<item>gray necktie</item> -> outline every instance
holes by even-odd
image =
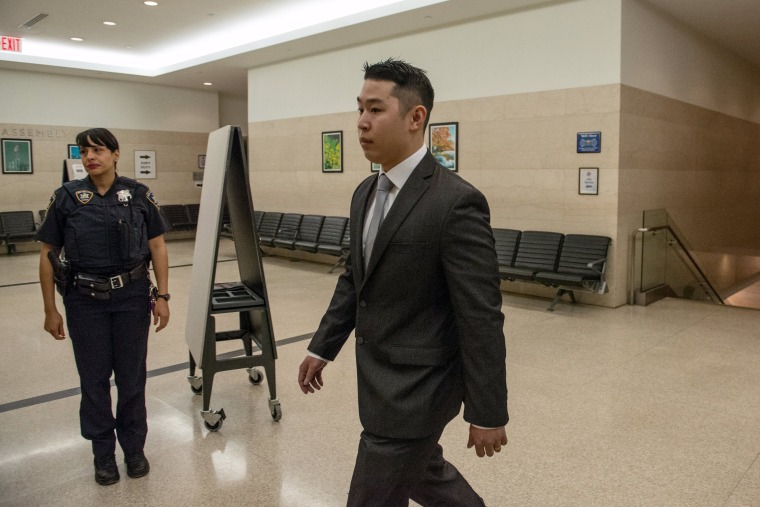
[[[364,262],[365,268],[367,267],[378,231],[380,225],[384,217],[384,210],[388,195],[388,191],[393,188],[393,184],[390,180],[384,173],[380,173],[376,191],[374,211],[367,234],[364,253]]]

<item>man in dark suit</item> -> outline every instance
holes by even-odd
[[[438,165],[424,143],[424,133],[433,104],[434,91],[424,71],[394,59],[365,66],[364,84],[358,98],[358,137],[367,159],[382,166],[382,171],[359,184],[350,203],[351,246],[345,272],[339,278],[332,301],[308,347],[309,353],[299,367],[299,385],[305,394],[322,388],[322,370],[335,356],[355,329],[359,411],[363,427],[348,499],[348,506],[407,506],[410,498],[423,505],[470,506],[485,505],[453,465],[444,460],[438,441],[447,423],[458,414],[464,402],[464,419],[470,423],[468,447],[475,447],[477,456],[492,456],[508,443],[504,425],[508,422],[505,350],[497,258],[486,199],[478,190],[450,171]]]

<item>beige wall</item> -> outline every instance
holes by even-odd
[[[459,174],[484,192],[490,203],[493,227],[604,235],[614,238],[608,271],[611,293],[605,296],[581,295],[581,299],[612,307],[624,304],[626,295],[625,266],[616,260],[625,258],[625,251],[620,251],[617,239],[619,104],[619,85],[602,86],[442,102],[434,106],[431,122],[459,122]],[[355,112],[250,123],[249,145],[252,189],[256,210],[347,215],[351,195],[360,181],[370,175],[370,163],[366,160],[356,139]],[[344,130],[344,173],[321,173],[321,132]],[[598,196],[578,195],[578,170],[584,166],[600,167],[600,190]],[[603,147],[601,154],[576,154],[576,132],[603,131]],[[553,290],[535,286],[509,283],[504,285],[505,290],[551,295]]]
[[[733,117],[635,88],[623,86],[621,94],[621,111],[620,209],[621,223],[629,224],[629,232],[641,224],[642,210],[664,208],[683,232],[709,277],[717,283],[719,289],[726,290],[757,271],[760,260],[760,236],[758,229],[760,206],[760,124]]]
[[[196,203],[200,201],[200,189],[193,184],[192,171],[198,171],[198,155],[205,154],[208,135],[202,133],[115,129],[111,129],[119,141],[121,156],[118,165],[119,175],[134,177],[134,150],[156,151],[156,180],[141,180],[149,186],[162,204],[179,203]],[[1,138],[30,139],[32,143],[33,173],[21,175],[15,174],[2,174],[0,189],[0,211],[27,210],[37,211],[46,207],[53,190],[61,185],[63,162],[66,157],[68,144],[73,144],[77,133],[84,129],[79,127],[52,125],[8,124],[0,123]]]

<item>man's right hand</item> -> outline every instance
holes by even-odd
[[[327,362],[309,355],[308,354],[301,364],[299,368],[298,383],[300,388],[304,394],[314,393],[316,390],[320,390],[323,385],[322,374],[322,370],[327,364]]]

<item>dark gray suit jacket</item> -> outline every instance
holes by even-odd
[[[353,195],[350,214],[351,249],[344,274],[340,276],[330,305],[308,347],[309,351],[332,361],[355,328],[360,421],[366,431],[390,438],[422,438],[442,429],[460,410],[464,401],[464,420],[483,427],[500,427],[508,422],[504,333],[497,259],[486,199],[480,192],[451,171],[438,166],[433,156],[428,152],[401,189],[380,228],[366,272],[362,260],[362,233],[368,200],[373,194],[377,179],[375,174],[362,182]]]

